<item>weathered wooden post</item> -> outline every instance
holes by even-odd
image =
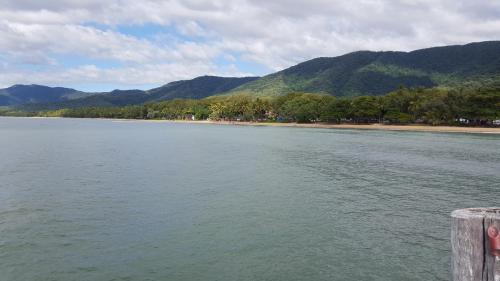
[[[452,219],[451,233],[452,253],[452,271],[453,281],[500,281],[500,208],[470,208],[453,211],[451,215]]]

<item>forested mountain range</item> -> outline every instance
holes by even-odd
[[[258,77],[230,77],[202,76],[189,80],[184,80],[172,82],[157,88],[146,91],[138,90],[115,90],[110,92],[98,93],[89,93],[79,92],[73,89],[65,89],[67,93],[72,93],[72,97],[80,94],[81,98],[69,98],[57,96],[52,92],[58,92],[60,88],[52,88],[44,86],[35,85],[27,86],[13,86],[16,87],[26,87],[36,89],[44,89],[37,94],[41,97],[37,99],[14,99],[10,96],[12,91],[5,91],[5,102],[2,103],[2,90],[0,90],[0,106],[17,106],[22,109],[31,110],[38,110],[62,108],[74,108],[94,106],[121,106],[168,100],[178,98],[188,98],[199,99],[214,95],[219,93],[226,92],[248,82],[258,79]]]
[[[15,85],[8,88],[0,89],[0,106],[5,106],[32,103],[40,103],[59,102],[83,98],[94,94],[92,93],[88,93],[75,90],[75,89],[59,87],[52,87],[37,85]]]
[[[439,47],[418,50],[410,52],[382,52],[360,51],[336,57],[325,57],[313,59],[261,78],[257,80],[243,85],[231,91],[231,93],[244,93],[265,96],[274,96],[297,92],[322,93],[338,96],[382,95],[395,90],[401,86],[430,88],[435,86],[452,87],[478,87],[491,84],[500,81],[500,41],[490,41],[463,45]]]
[[[118,90],[102,93],[88,93],[66,88],[54,88],[36,85],[18,85],[5,89],[0,89],[0,106],[24,106],[21,108],[38,109],[73,108],[95,106],[122,106],[180,98],[199,99],[215,95],[223,95],[246,94],[254,96],[280,96],[292,93],[311,93],[326,94],[342,97],[367,95],[371,96],[384,95],[401,87],[416,88],[430,88],[434,87],[453,88],[479,88],[498,83],[500,79],[500,41],[488,41],[461,45],[428,48],[409,52],[383,51],[385,52],[359,51],[336,57],[322,57],[310,60],[264,77],[245,77],[241,78],[208,76],[199,77],[189,80],[176,81],[147,91],[137,90]]]

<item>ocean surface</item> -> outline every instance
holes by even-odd
[[[183,280],[187,281],[282,280],[381,280],[450,280],[450,212],[457,208],[500,205],[500,135],[266,127],[99,120],[0,118],[0,281],[40,281]]]

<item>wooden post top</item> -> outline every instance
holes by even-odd
[[[500,207],[486,207],[484,208],[469,208],[456,210],[451,213],[451,217],[456,218],[462,219],[466,219],[492,217],[500,219]]]
[[[500,207],[489,207],[487,208],[471,208],[456,210],[451,213],[451,235],[452,257],[452,275],[454,281],[500,281]]]

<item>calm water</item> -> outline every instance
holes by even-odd
[[[223,126],[99,120],[0,118],[0,280],[42,281],[47,280],[187,280],[398,280],[449,280],[449,212],[464,207],[500,205],[500,136],[484,135],[289,128]]]

